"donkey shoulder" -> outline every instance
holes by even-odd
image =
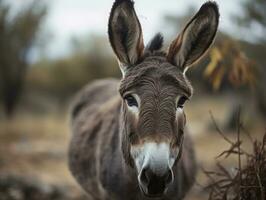
[[[72,135],[68,153],[68,162],[70,170],[78,182],[87,193],[93,197],[93,199],[105,199],[100,197],[105,195],[105,191],[102,186],[100,178],[102,169],[102,159],[108,149],[102,147],[109,147],[113,137],[117,131],[118,123],[114,119],[118,117],[118,113],[120,106],[120,100],[118,96],[118,91],[117,89],[118,81],[114,79],[105,79],[103,80],[97,80],[86,86],[77,94],[72,105],[71,120]]]
[[[103,104],[118,94],[118,85],[119,81],[117,79],[113,79],[109,78],[111,79],[105,79],[97,80],[87,85],[77,94],[72,103],[71,110],[71,118],[74,119],[85,107],[87,108],[89,107],[94,111],[101,105]]]

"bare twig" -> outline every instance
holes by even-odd
[[[241,112],[239,108],[237,123],[237,137],[236,141],[232,141],[228,138],[225,135],[218,126],[211,112],[210,111],[211,118],[213,122],[218,133],[231,145],[229,149],[222,152],[218,157],[225,156],[225,158],[234,155],[238,155],[238,164],[237,173],[231,174],[222,164],[218,162],[216,171],[209,171],[203,170],[206,175],[210,180],[210,184],[206,188],[210,190],[209,196],[209,200],[248,200],[252,199],[257,200],[265,200],[266,194],[266,132],[264,135],[262,142],[256,140],[254,141],[247,130],[245,130],[240,118]],[[240,138],[241,130],[243,130],[250,140],[250,141],[253,146],[253,152],[249,153],[245,151],[241,148],[242,143]],[[242,161],[241,156],[245,156],[247,161],[245,165],[242,166]]]
[[[241,122],[240,118],[241,110],[240,106],[238,111],[238,115],[237,119],[238,117],[237,133],[237,143],[239,143],[238,148],[238,159],[239,175],[239,182],[238,187],[239,185],[239,190],[238,199],[240,200],[240,192],[241,194],[240,188],[242,185],[242,175],[241,162],[240,147],[241,143],[240,142],[240,130]]]
[[[219,134],[223,137],[223,139],[232,145],[235,143],[233,142],[229,139],[226,137],[217,124],[215,119],[211,111],[209,111],[212,121],[215,127],[215,128]]]

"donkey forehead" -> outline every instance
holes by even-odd
[[[133,67],[129,70],[124,78],[121,82],[120,87],[120,92],[121,94],[131,90],[135,91],[144,89],[145,91],[140,92],[147,92],[151,93],[160,92],[164,89],[168,89],[170,94],[176,95],[178,94],[185,95],[189,98],[191,96],[193,91],[192,87],[190,83],[182,72],[178,67],[174,66],[167,62],[165,58],[161,57],[149,57],[144,59],[141,63]]]

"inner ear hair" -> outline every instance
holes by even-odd
[[[181,34],[172,42],[169,48],[167,57],[168,61],[177,66],[182,68],[184,73],[187,69],[189,67],[195,63],[200,60],[200,59],[206,52],[209,48],[211,44],[212,44],[216,34],[219,22],[219,12],[217,4],[214,2],[210,1],[202,5],[202,6],[198,12],[189,22],[185,27]]]

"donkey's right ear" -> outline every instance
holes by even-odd
[[[123,75],[126,73],[127,69],[138,62],[141,57],[143,53],[144,48],[142,32],[141,26],[137,16],[134,9],[134,2],[130,0],[116,0],[111,10],[111,15],[110,13],[108,28],[109,40],[114,51],[119,61],[119,64]]]

